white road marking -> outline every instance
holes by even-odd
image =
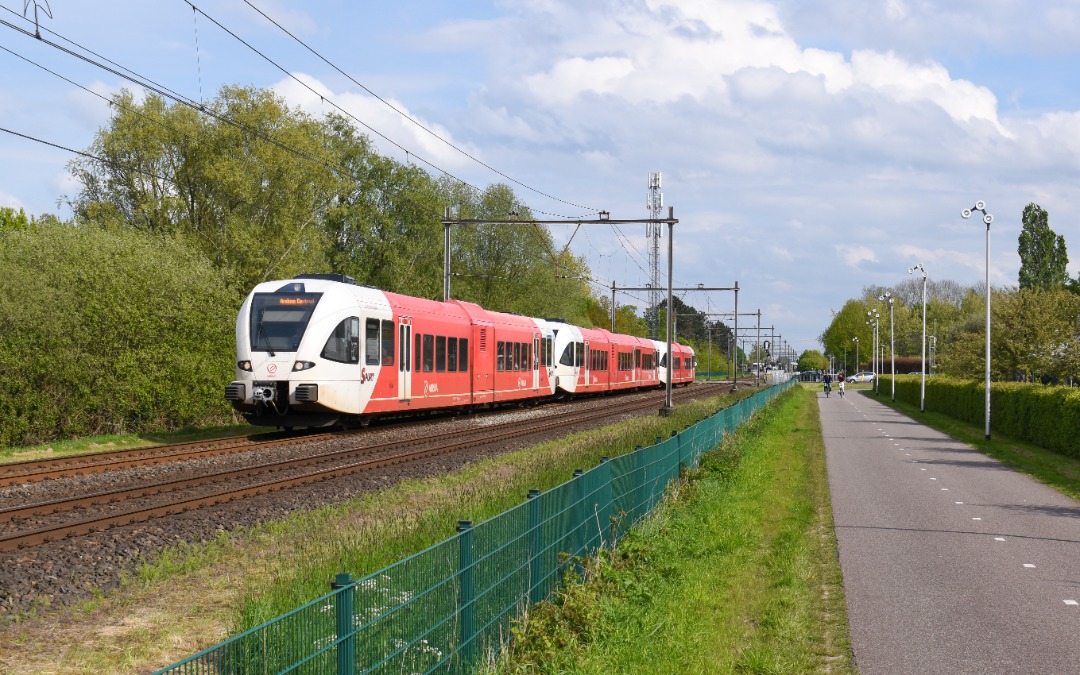
[[[1024,564],[1024,567],[1027,568],[1034,568],[1037,567],[1033,564]]]
[[[949,491],[949,489],[947,488],[941,488],[942,491]]]
[[[965,503],[961,501],[956,501],[955,504],[959,505],[963,505]]]
[[[932,480],[936,481],[938,479],[935,477],[931,477],[930,480]]]
[[[1005,541],[1005,538],[999,537],[995,537],[995,541]]]
[[[981,517],[973,517],[972,520],[975,521],[980,521],[982,520]]]
[[[1065,599],[1064,602],[1067,605],[1071,606],[1075,606],[1080,605],[1076,600],[1070,599]]]

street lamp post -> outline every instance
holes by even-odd
[[[879,301],[887,301],[889,306],[890,324],[890,346],[891,368],[891,399],[895,402],[895,353],[894,330],[894,299],[890,291],[886,291],[883,296],[879,296]]]
[[[920,411],[925,413],[925,396],[926,374],[927,370],[926,363],[926,300],[927,274],[922,264],[918,263],[913,267],[909,269],[909,274],[913,274],[916,269],[922,273],[922,329],[921,352],[921,381],[920,404]]]
[[[991,332],[991,292],[989,280],[989,245],[990,225],[993,220],[993,216],[985,211],[985,202],[978,200],[973,208],[962,210],[962,216],[965,220],[970,217],[974,211],[983,213],[983,221],[986,226],[986,330],[985,361],[985,439],[989,441],[991,437],[990,428],[990,415],[991,399],[990,388],[991,372],[990,368],[991,364],[990,344]]]
[[[855,343],[856,349],[856,365],[855,372],[858,372],[860,366],[859,361],[859,340],[858,335],[852,338]]]
[[[872,327],[873,344],[872,345],[873,350],[871,362],[873,377],[873,389],[876,394],[879,393],[879,384],[881,369],[881,361],[878,348],[879,342],[880,315],[876,309],[866,312],[869,318],[866,323]]]

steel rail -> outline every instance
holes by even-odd
[[[263,473],[272,473],[305,464],[324,464],[330,461],[348,459],[362,453],[369,454],[408,445],[438,441],[440,436],[457,438],[455,443],[369,460],[193,498],[65,523],[42,527],[33,530],[0,535],[0,551],[11,551],[60,539],[146,521],[156,517],[173,515],[195,509],[347,475],[427,458],[478,445],[488,445],[512,438],[536,434],[573,424],[651,408],[656,401],[647,400],[618,408],[571,412],[533,424],[514,421],[467,432],[461,431],[361,448],[354,448],[316,456],[284,461],[195,478],[164,482],[158,484],[0,510],[0,521],[71,510],[75,508],[149,496],[223,482]],[[462,434],[479,435],[480,439],[462,438]],[[685,394],[689,396],[697,394],[696,390]]]

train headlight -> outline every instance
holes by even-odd
[[[303,371],[308,370],[312,368],[316,365],[314,362],[306,361],[295,361],[293,368],[293,372]]]
[[[237,367],[241,370],[249,372],[252,372],[252,368],[251,361],[247,360],[237,362]]]

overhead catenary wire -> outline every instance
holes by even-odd
[[[598,212],[599,209],[592,208],[559,198],[535,188],[512,177],[467,152],[430,129],[380,96],[339,67],[268,15],[249,0],[244,0],[247,5],[315,56],[359,87],[408,121],[459,153],[496,174],[523,188],[549,199],[590,212]]]
[[[478,194],[483,193],[480,188],[454,175],[445,169],[415,152],[411,152],[405,147],[354,115],[317,91],[309,84],[299,78],[289,70],[274,60],[219,21],[194,5],[190,0],[180,0],[193,8],[197,12],[205,17],[238,42],[243,45],[291,79],[338,110],[341,114],[345,115],[394,147],[403,152],[411,155],[421,162],[467,187]],[[532,189],[517,181],[512,181],[549,198],[578,208],[589,209],[551,196]],[[563,218],[571,218],[571,216],[548,213],[535,208],[536,212]],[[491,169],[510,180],[514,180],[496,170]]]
[[[306,161],[312,162],[341,175],[345,175],[359,181],[359,177],[353,174],[348,168],[325,159],[313,156],[257,129],[251,128],[226,115],[216,112],[211,108],[112,60],[54,31],[42,28],[43,31],[85,52],[85,54],[38,35],[8,21],[0,19],[0,24],[82,61],[165,98],[212,117],[295,155]],[[483,192],[476,187],[427,161],[432,168],[478,193]],[[21,19],[26,20],[9,8],[0,5],[1,8]],[[192,5],[193,9],[215,23],[214,19]],[[429,209],[430,215],[436,215],[436,210]],[[424,160],[412,152],[413,157]],[[275,67],[285,71],[275,63]]]
[[[288,152],[296,155],[307,161],[313,162],[336,173],[357,179],[348,168],[338,165],[332,160],[312,155],[268,135],[212,110],[201,102],[196,102],[164,85],[142,75],[137,72],[99,54],[62,35],[46,28],[41,28],[45,33],[76,47],[80,50],[93,55],[96,59],[22,28],[0,18],[0,25],[4,25],[20,33],[33,38],[46,45],[112,74],[156,94],[219,120],[224,123],[229,124],[259,139],[273,144]],[[88,158],[92,159],[106,165],[119,166],[105,158],[89,153],[74,150],[65,146],[4,129],[4,131]],[[415,158],[426,163],[449,177],[473,190],[480,190],[425,160],[406,148],[395,143],[395,146],[400,148],[411,158]],[[179,186],[177,182],[167,177],[146,172],[132,167],[124,166],[124,168]],[[44,70],[104,99],[105,98],[53,71]],[[616,233],[622,247],[629,257],[635,258],[623,241],[624,235],[616,229]],[[189,2],[194,13],[201,13],[216,24],[221,25]],[[547,251],[553,264],[559,264],[553,251]],[[598,290],[606,291],[607,288],[589,279],[590,284],[596,286]],[[4,50],[39,67],[41,66],[7,49]],[[639,262],[635,259],[635,264],[644,272]],[[551,215],[536,208],[537,213]],[[631,246],[640,257],[640,253],[631,243]],[[15,14],[9,8],[0,6],[9,12]],[[285,70],[275,63],[273,64],[281,70]],[[407,201],[411,201],[406,195],[402,195]],[[570,202],[554,199],[576,206]],[[335,103],[330,104],[341,110]],[[224,31],[232,33],[221,26]],[[633,298],[640,302],[641,298]],[[356,120],[353,115],[348,116]],[[545,194],[535,190],[539,194]],[[556,216],[566,218],[566,216]],[[356,121],[363,124],[360,120]]]

